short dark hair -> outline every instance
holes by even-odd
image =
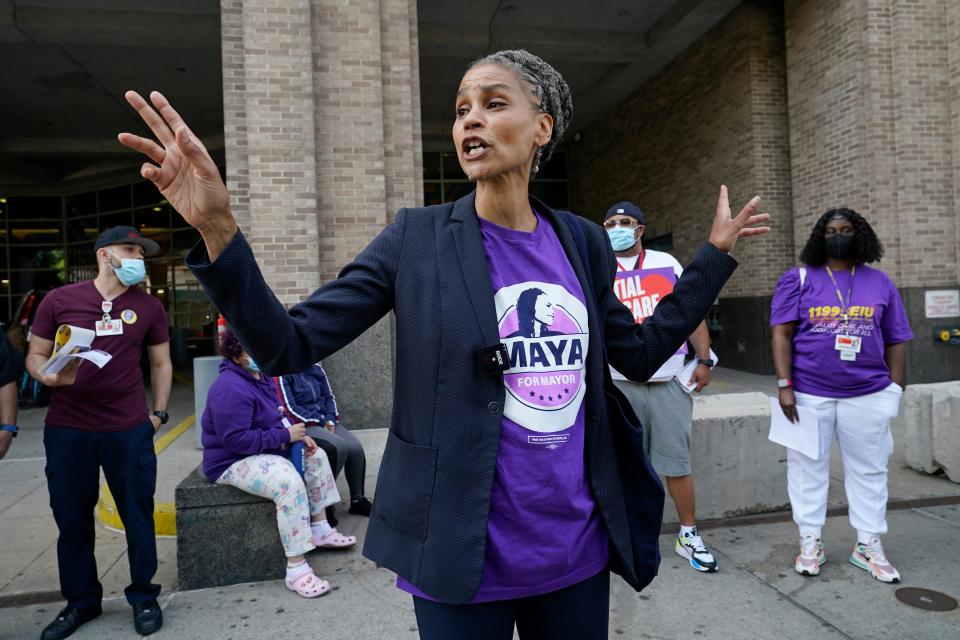
[[[807,265],[816,267],[826,265],[827,257],[825,246],[825,231],[828,223],[833,219],[839,217],[849,220],[854,228],[854,249],[852,259],[855,264],[871,263],[880,261],[884,252],[883,246],[873,229],[864,217],[854,210],[846,208],[829,209],[818,219],[813,228],[806,244],[800,255],[800,261]]]
[[[219,342],[219,353],[225,358],[232,360],[241,356],[244,351],[244,349],[238,337],[234,334],[232,330],[228,329],[221,335]]]

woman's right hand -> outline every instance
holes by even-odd
[[[138,113],[160,142],[129,133],[119,133],[118,138],[121,144],[142,153],[155,163],[145,162],[141,168],[141,175],[154,183],[164,197],[189,224],[201,232],[209,248],[211,237],[216,245],[226,245],[236,233],[236,225],[229,207],[229,195],[216,165],[203,145],[163,95],[155,91],[150,94],[152,105],[135,91],[128,91],[125,95],[126,100]]]
[[[799,416],[796,405],[796,399],[794,391],[791,387],[779,389],[779,403],[784,414],[790,422],[796,423],[799,422]]]
[[[288,429],[291,443],[297,442],[303,440],[306,436],[306,429],[305,424],[301,422],[293,425]]]

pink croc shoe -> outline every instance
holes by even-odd
[[[302,567],[297,567],[297,570],[288,573],[285,582],[286,587],[304,598],[315,598],[328,593],[331,589],[330,583],[326,580],[319,578],[308,564],[304,563]]]
[[[353,547],[357,541],[356,537],[351,535],[349,536],[341,534],[334,528],[329,533],[324,536],[320,536],[314,535],[312,541],[315,547],[319,549],[340,549]]]

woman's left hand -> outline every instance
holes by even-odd
[[[318,448],[318,446],[314,440],[309,436],[305,436],[302,441],[306,452],[309,456],[314,454]]]
[[[714,220],[709,240],[713,244],[719,249],[728,253],[732,250],[738,238],[756,236],[764,234],[771,229],[767,226],[758,227],[749,226],[768,221],[770,217],[768,213],[757,213],[760,205],[760,197],[756,196],[749,201],[735,218],[731,218],[731,213],[726,186],[721,186]]]

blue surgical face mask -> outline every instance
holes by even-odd
[[[141,283],[146,277],[146,271],[144,259],[120,259],[111,254],[111,257],[122,264],[119,268],[111,266],[120,281],[126,286],[131,286]]]
[[[637,241],[634,236],[635,229],[621,227],[618,226],[607,230],[612,246],[615,251],[624,251],[634,246]]]
[[[261,370],[257,363],[248,355],[247,358],[248,363],[247,366],[248,370],[254,373],[260,373]]]

